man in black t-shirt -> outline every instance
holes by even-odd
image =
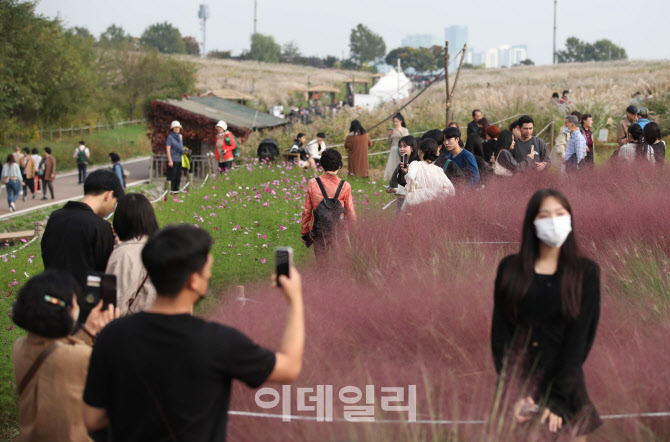
[[[208,293],[213,260],[210,250],[212,239],[206,231],[190,226],[174,226],[165,228],[148,241],[142,253],[142,260],[158,293],[156,301],[148,311],[134,314],[112,322],[97,337],[90,362],[84,394],[84,422],[90,433],[108,428],[113,440],[124,441],[225,441],[227,419],[232,379],[239,379],[254,389],[267,381],[287,383],[296,380],[301,370],[305,336],[300,275],[294,268],[290,268],[290,278],[280,276],[279,281],[289,304],[289,313],[281,350],[276,353],[258,346],[238,330],[192,316],[193,306]]]
[[[103,218],[114,210],[117,200],[124,196],[124,190],[116,174],[111,169],[98,169],[87,176],[84,185],[84,198],[80,201],[68,201],[64,207],[53,212],[49,218],[41,242],[42,257],[45,270],[58,270],[72,275],[79,283],[81,290],[77,301],[81,309],[79,321],[84,323],[90,311],[96,305],[85,302],[84,292],[88,272],[104,272],[114,246],[114,236],[111,224]]]

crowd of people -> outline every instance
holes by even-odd
[[[15,151],[7,156],[5,164],[0,167],[2,184],[4,184],[7,192],[8,211],[13,212],[17,210],[16,203],[20,194],[24,203],[30,191],[34,200],[41,189],[42,192],[42,200],[47,200],[47,190],[52,200],[55,200],[54,189],[54,182],[56,178],[56,160],[51,147],[45,147],[41,156],[38,149],[16,146]],[[76,160],[78,176],[78,184],[84,184],[87,176],[87,169],[91,154],[83,139],[74,150],[73,158]],[[126,187],[126,174],[120,161],[120,156],[115,152],[109,152],[109,164],[119,178],[124,188]]]
[[[143,195],[124,192],[123,174],[115,169],[99,169],[89,174],[81,167],[85,196],[81,202],[71,201],[50,215],[41,243],[45,272],[28,280],[16,298],[12,319],[29,334],[17,340],[12,351],[19,402],[19,437],[25,440],[57,439],[62,440],[224,440],[232,378],[255,388],[266,382],[292,382],[298,378],[302,366],[305,332],[300,273],[294,268],[276,280],[290,307],[280,350],[274,351],[260,347],[238,330],[194,317],[192,307],[208,295],[212,272],[211,236],[202,229],[184,225],[160,228],[150,202]],[[527,206],[519,252],[502,260],[496,275],[491,340],[493,362],[503,384],[513,372],[536,381],[533,388],[515,402],[513,415],[520,424],[537,415],[552,433],[569,426],[572,435],[582,437],[602,424],[587,392],[582,367],[594,342],[600,311],[600,277],[598,265],[580,255],[569,202],[559,191],[544,188],[534,194]],[[503,130],[487,123],[480,110],[474,110],[465,144],[456,123],[424,133],[420,140],[408,134],[404,118],[398,113],[389,132],[390,153],[384,176],[389,180],[388,192],[397,195],[397,210],[402,213],[426,202],[450,198],[463,188],[478,189],[490,179],[524,173],[546,173],[553,163],[545,141],[534,135],[534,120],[526,114]],[[351,184],[337,175],[344,165],[339,151],[325,147],[324,133],[308,144],[303,133],[296,138],[296,148],[305,155],[302,166],[315,169],[316,160],[325,172],[307,183],[302,218],[302,242],[313,247],[320,262],[340,236],[357,221]],[[643,121],[644,111],[630,108],[616,159],[663,164],[665,151],[656,123]],[[593,149],[592,116],[571,114],[565,118],[565,152],[561,162],[567,173],[592,167]],[[355,119],[345,142],[351,175],[369,176],[367,149],[372,141],[360,122]],[[116,281],[116,306],[106,306],[87,289],[91,275],[114,274]],[[175,120],[167,143],[169,176],[178,190],[177,168],[184,152],[180,124]],[[222,172],[228,169],[237,143],[224,122],[218,122],[216,150]],[[21,184],[22,172],[15,158],[8,160],[7,177]],[[78,146],[75,156],[90,159]],[[30,171],[39,168],[27,160],[23,162]],[[114,211],[113,225],[103,219]],[[111,163],[118,164],[118,155],[110,154]]]

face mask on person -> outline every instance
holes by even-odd
[[[571,217],[570,215],[565,215],[549,218],[539,219],[534,221],[537,236],[542,242],[551,247],[557,248],[562,246],[572,230]]]
[[[570,133],[570,128],[564,126],[563,129],[564,132],[566,133]]]

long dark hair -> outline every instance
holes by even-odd
[[[366,133],[365,129],[364,128],[361,124],[359,120],[353,120],[351,123],[350,128],[350,132],[354,134],[355,135],[361,135]]]
[[[572,217],[572,211],[569,203],[563,194],[554,189],[540,189],[532,196],[528,204],[523,225],[520,253],[513,255],[501,276],[500,286],[506,313],[509,319],[514,322],[516,307],[529,290],[533,278],[535,263],[539,257],[540,241],[537,236],[534,221],[544,200],[549,197],[555,197]],[[580,312],[582,293],[583,269],[580,263],[580,255],[576,240],[573,221],[573,229],[560,249],[557,271],[560,278],[561,301],[563,317],[567,319],[576,319]]]
[[[508,130],[504,130],[500,132],[500,133],[497,139],[496,151],[499,152],[503,149],[510,150],[510,147],[514,139],[514,136],[512,132]]]
[[[485,140],[486,138],[486,128],[490,125],[488,121],[485,117],[484,117],[479,120],[477,124],[482,126],[481,127],[479,133],[481,139]]]
[[[401,126],[405,128],[407,127],[406,124],[405,120],[402,114],[398,112],[398,113],[394,115],[393,119],[397,119],[401,122]]]
[[[419,160],[418,154],[418,150],[416,138],[410,135],[400,138],[398,145],[402,143],[406,145],[412,149],[412,153],[410,155],[408,160],[408,164],[414,161]]]
[[[635,143],[636,158],[641,159],[646,159],[649,146],[644,140],[644,135],[642,127],[638,123],[633,123],[628,127],[629,142]]]
[[[306,135],[303,133],[298,133],[294,141],[295,143],[298,147],[302,147],[303,144],[301,143],[300,138],[301,138]]]

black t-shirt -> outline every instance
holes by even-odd
[[[115,441],[225,441],[227,417],[232,379],[239,379],[254,389],[264,383],[275,367],[275,353],[257,345],[238,330],[185,314],[179,315],[165,315],[142,312],[114,321],[102,330],[93,348],[84,395],[85,404],[106,410],[109,416],[111,433]]]
[[[113,230],[111,224],[95,214],[89,205],[81,202],[69,201],[64,207],[53,212],[49,218],[41,242],[42,257],[45,270],[58,270],[72,275],[80,284],[82,291],[78,299],[78,303],[81,309],[79,319],[83,324],[92,307],[84,301],[84,292],[88,272],[104,272],[114,246]]]

